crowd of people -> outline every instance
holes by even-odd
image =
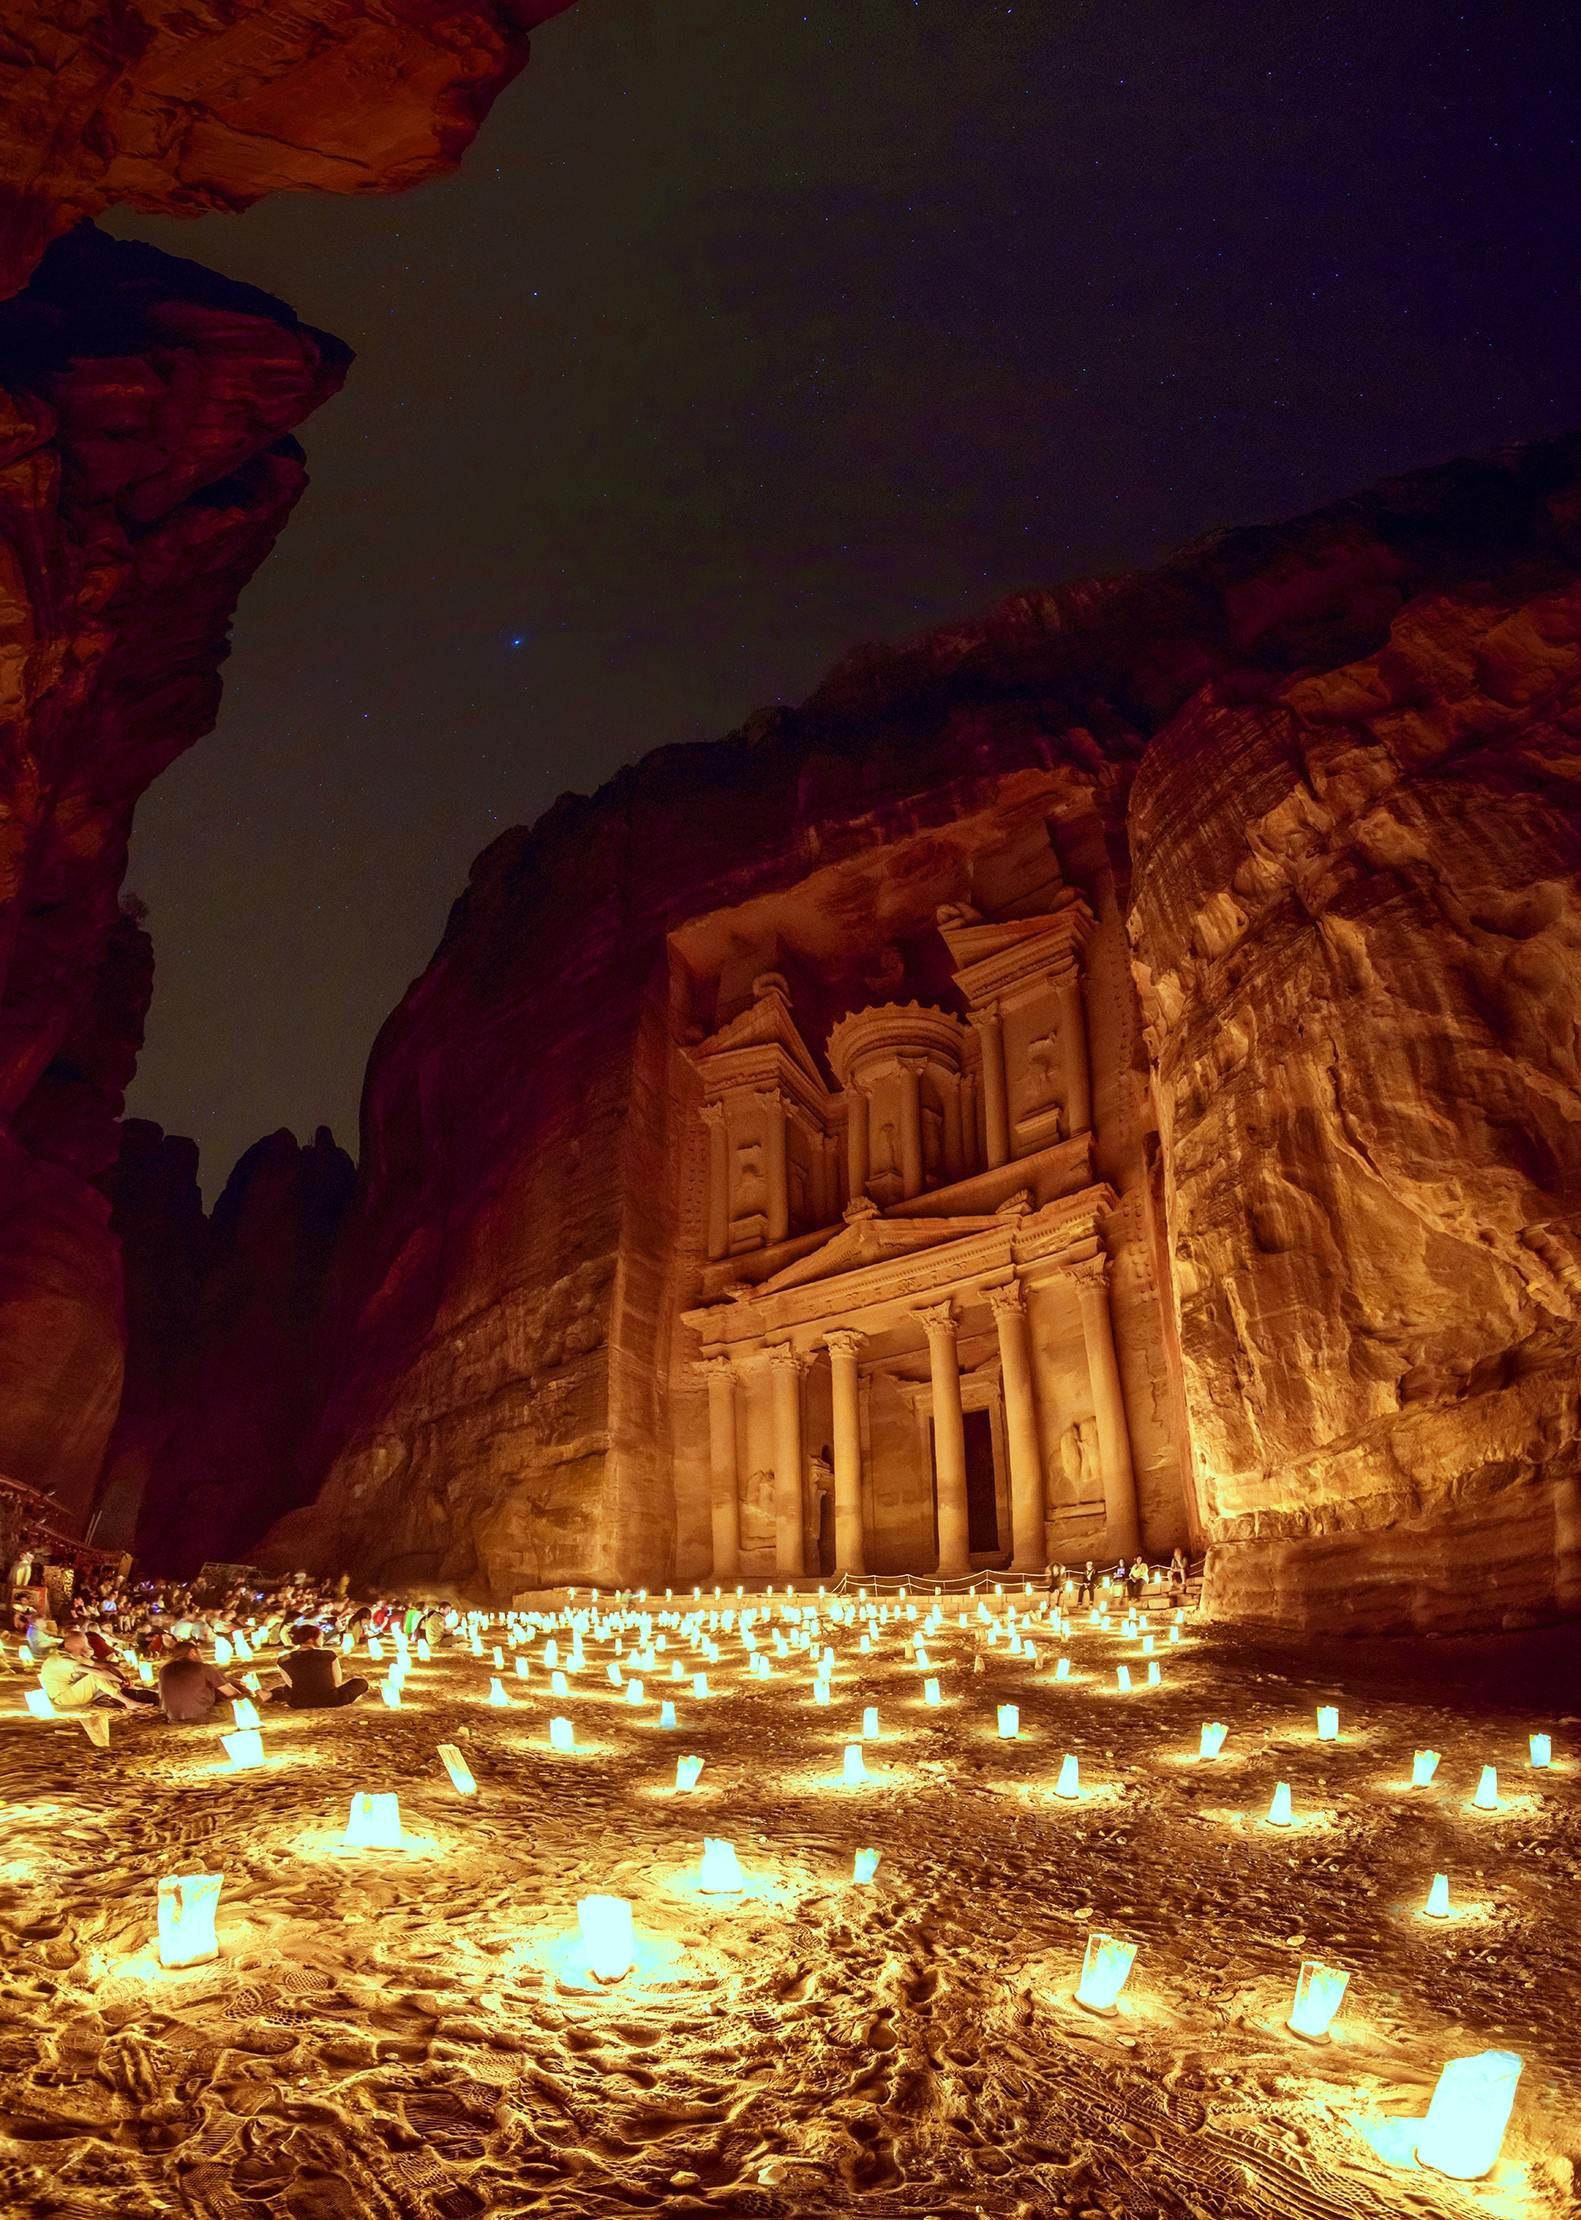
[[[258,1699],[299,1709],[341,1709],[368,1693],[368,1680],[344,1671],[344,1652],[399,1625],[407,1638],[438,1649],[450,1641],[461,1614],[451,1605],[414,1601],[350,1602],[345,1578],[328,1588],[300,1578],[268,1591],[236,1585],[210,1597],[182,1587],[109,1578],[85,1585],[55,1617],[37,1587],[13,1585],[10,1634],[16,1639],[16,1663],[36,1677],[57,1714],[110,1708],[187,1725],[209,1720],[219,1703]]]

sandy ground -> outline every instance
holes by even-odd
[[[971,1636],[952,1625],[930,1641],[946,1702],[929,1711],[895,1626],[870,1659],[842,1631],[832,1706],[815,1706],[805,1658],[751,1682],[729,1640],[705,1702],[678,1687],[679,1731],[658,1726],[659,1673],[639,1711],[609,1687],[596,1643],[571,1703],[552,1702],[537,1651],[506,1712],[486,1706],[490,1665],[461,1652],[413,1669],[403,1710],[265,1717],[266,1769],[229,1773],[214,1731],[117,1717],[107,1753],[71,1724],[28,1720],[15,1677],[1,1684],[0,2211],[106,2220],[170,2212],[223,2216],[734,2214],[1267,2216],[1478,2214],[1548,2220],[1575,2214],[1581,2142],[1581,1723],[1581,1644],[1574,1633],[1487,1644],[1282,1650],[1209,1630],[1162,1654],[1163,1686],[1118,1695],[1112,1667],[1138,1644],[1080,1628],[1070,1682],[1056,1683],[1046,1635],[1036,1671],[999,1651],[974,1675]],[[1526,2069],[1500,2167],[1477,2188],[1383,2165],[1350,2117],[1419,2114],[1444,2060],[1494,2045],[1519,2052]],[[157,1877],[203,1867],[224,1872],[218,1963],[164,1972],[153,1948]],[[575,1899],[598,1888],[634,1902],[640,1957],[619,1987],[591,1984],[575,1939]],[[1352,1987],[1332,2042],[1304,2044],[1281,2025],[1304,1954],[1348,1968]],[[1071,2001],[1087,1930],[1097,1924],[1139,1944],[1134,1976],[1113,2019]],[[354,1853],[338,1846],[354,1789],[398,1790],[409,1847]],[[710,1900],[696,1886],[704,1834],[735,1842],[749,1893]],[[840,1785],[840,1753],[869,1701],[882,1713],[869,1787]],[[1417,1916],[1434,1870],[1449,1872],[1459,1916],[1446,1926]],[[464,1749],[480,1793],[459,1798],[435,1754],[441,1740]],[[1260,1822],[1276,1779],[1290,1781],[1299,1825],[1283,1835]],[[1468,1803],[1482,1763],[1498,1764],[1504,1809],[1483,1815]],[[1072,1806],[1051,1793],[1062,1754],[1077,1753],[1088,1794]],[[549,1712],[570,1711],[584,1749],[549,1752]],[[1406,1786],[1419,1745],[1444,1753],[1435,1787]],[[1197,1761],[1198,1726],[1229,1722],[1224,1759]],[[1530,1729],[1553,1731],[1554,1770],[1527,1768]],[[1316,1742],[1314,1705],[1341,1706],[1341,1743]],[[674,1792],[676,1754],[706,1758],[698,1790]],[[874,1885],[852,1884],[853,1849],[882,1851]],[[1021,1739],[996,1739],[995,1704],[1021,1705]]]

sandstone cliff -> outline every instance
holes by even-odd
[[[1576,1601],[1581,1157],[1578,1055],[1578,440],[1407,479],[1288,527],[1227,534],[1146,575],[1031,597],[904,652],[855,657],[802,710],[774,712],[717,746],[663,752],[483,855],[432,965],[385,1027],[369,1067],[359,1193],[332,1269],[332,1389],[304,1460],[321,1493],[271,1538],[276,1559],[463,1580],[497,1594],[544,1578],[669,1578],[676,1541],[667,1501],[666,1152],[667,939],[683,922],[805,879],[814,868],[966,821],[1029,777],[1127,907],[1156,1104],[1161,1278],[1178,1256],[1176,1388],[1198,1530],[1214,1544],[1209,1595],[1222,1607],[1367,1624],[1488,1622]]]
[[[205,1215],[197,1181],[197,1148],[146,1121],[130,1120],[121,1129],[119,1156],[103,1182],[112,1205],[110,1226],[124,1262],[127,1381],[103,1467],[93,1539],[101,1546],[134,1546],[146,1562],[179,1573],[193,1572],[206,1558],[228,1559],[269,1520],[296,1502],[296,1452],[316,1402],[321,1303],[329,1252],[352,1190],[354,1166],[324,1128],[304,1147],[282,1130],[255,1144],[237,1164],[211,1214]]]
[[[149,213],[185,215],[245,207],[277,189],[359,193],[395,191],[454,168],[496,96],[527,62],[529,30],[570,4],[570,0],[322,0],[308,8],[280,0],[126,0],[112,8],[42,0],[8,19],[0,43],[0,296],[21,286],[45,245],[75,223],[118,203]]]
[[[91,1183],[115,1157],[113,1122],[135,1062],[148,986],[148,943],[138,934],[140,981],[116,980],[118,898],[135,802],[153,777],[212,725],[230,618],[241,587],[267,552],[306,479],[290,429],[341,383],[348,352],[266,295],[85,227],[50,249],[26,293],[0,305],[0,563],[0,723],[5,783],[0,828],[0,1243],[6,1256],[0,1318],[0,1470],[56,1491],[68,1516],[80,1514],[94,1481],[120,1388],[119,1270],[103,1200]]]

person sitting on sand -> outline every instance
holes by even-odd
[[[355,1702],[368,1688],[369,1682],[361,1676],[343,1680],[339,1652],[322,1648],[322,1631],[316,1624],[300,1623],[293,1629],[294,1648],[280,1659],[280,1667],[287,1677],[287,1685],[270,1696],[270,1702],[282,1702],[293,1708],[339,1708]]]
[[[46,1656],[38,1672],[42,1685],[56,1711],[78,1711],[96,1705],[132,1710],[139,1700],[156,1701],[152,1693],[125,1689],[115,1672],[96,1663],[81,1629],[70,1629],[63,1637],[59,1646]]]
[[[239,1699],[244,1691],[230,1682],[218,1668],[203,1659],[196,1641],[177,1641],[158,1673],[158,1697],[166,1719],[176,1724],[199,1723],[208,1719],[220,1698]]]

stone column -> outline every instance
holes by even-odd
[[[767,1243],[773,1244],[785,1239],[789,1229],[786,1110],[785,1098],[777,1088],[760,1092],[757,1099],[765,1114],[766,1126],[767,1190]]]
[[[981,1055],[985,1155],[987,1168],[995,1168],[1007,1162],[1010,1156],[1010,1136],[1007,1089],[1001,1023],[997,1007],[987,1007],[970,1011],[970,1021],[978,1031]]]
[[[865,1337],[854,1329],[838,1329],[824,1336],[830,1354],[833,1392],[833,1446],[835,1510],[835,1570],[857,1574],[866,1571],[861,1484],[860,1411],[858,1353]]]
[[[921,1193],[923,1186],[923,1164],[920,1115],[920,1083],[923,1064],[917,1057],[903,1056],[897,1059],[900,1076],[900,1149],[903,1198],[909,1199]]]
[[[786,1344],[770,1350],[775,1486],[776,1573],[785,1578],[800,1578],[804,1571],[804,1464],[801,1392],[802,1359]]]
[[[721,1260],[729,1251],[729,1175],[728,1138],[723,1104],[709,1101],[703,1105],[702,1115],[708,1131],[709,1151],[708,1186],[707,1251],[710,1261]]]
[[[1074,961],[1055,978],[1065,1081],[1065,1132],[1067,1137],[1092,1129],[1090,1069],[1081,975]]]
[[[1140,1548],[1139,1512],[1129,1433],[1110,1310],[1108,1258],[1101,1255],[1067,1267],[1077,1285],[1097,1430],[1105,1509],[1105,1549],[1130,1559]]]
[[[933,1395],[933,1431],[939,1549],[938,1574],[946,1578],[970,1573],[970,1561],[964,1430],[953,1306],[948,1301],[917,1312],[927,1336]]]
[[[717,1356],[703,1361],[708,1386],[713,1570],[716,1580],[736,1579],[740,1569],[738,1472],[736,1418],[736,1372],[729,1357]]]
[[[1046,1567],[1045,1498],[1029,1328],[1024,1292],[1017,1282],[987,1291],[998,1334],[1006,1437],[1010,1474],[1013,1572],[1041,1571]]]
[[[848,1199],[853,1200],[866,1193],[869,1163],[869,1142],[868,1099],[862,1088],[854,1082],[846,1091],[846,1126]]]

